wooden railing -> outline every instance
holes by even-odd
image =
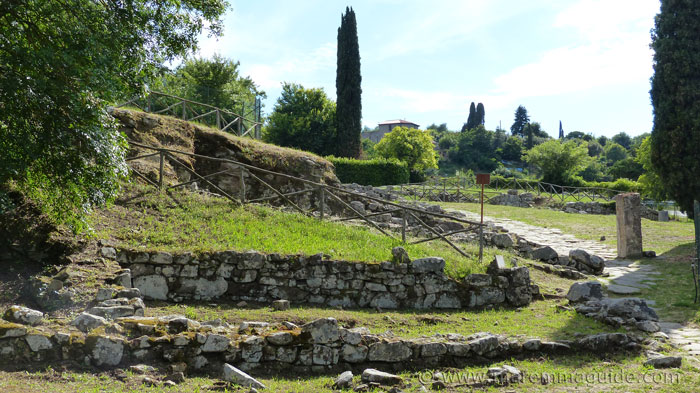
[[[561,186],[543,182],[526,181],[517,179],[500,179],[492,176],[491,182],[484,190],[485,202],[506,190],[513,189],[523,190],[538,196],[563,202],[570,201],[584,202],[605,201],[614,201],[614,196],[625,191],[602,188]],[[406,196],[418,200],[452,202],[467,202],[478,198],[480,191],[473,179],[463,178],[439,178],[420,183],[411,183],[383,187],[401,196]]]
[[[158,177],[156,181],[150,179],[131,165],[132,173],[159,190],[168,190],[184,186],[196,182],[207,185],[217,193],[236,205],[265,202],[279,199],[302,214],[339,222],[353,220],[362,220],[384,235],[396,240],[400,240],[379,226],[371,217],[383,214],[401,212],[402,221],[401,230],[401,243],[416,244],[436,240],[444,241],[465,257],[471,257],[447,237],[460,233],[474,231],[482,224],[472,221],[444,214],[426,211],[418,208],[365,195],[341,188],[257,167],[229,159],[206,156],[177,150],[150,146],[131,141],[131,145],[154,152],[128,158],[127,162],[158,156]],[[203,160],[231,164],[229,169],[205,175],[199,174],[176,156],[185,156]],[[168,186],[164,185],[163,177],[166,160],[169,164],[183,168],[192,175],[195,179]],[[217,176],[227,175],[236,175],[239,180],[239,195],[232,196],[209,179]],[[267,176],[280,177],[300,184],[305,189],[284,193],[262,179]],[[360,212],[341,196],[355,200],[365,200],[382,204],[387,210],[368,214]],[[252,199],[246,199],[246,188],[251,186],[245,182],[246,178],[251,179],[271,191],[276,195]],[[431,233],[432,237],[417,239],[407,243],[407,222],[410,218]],[[428,218],[453,221],[467,227],[461,229],[443,233],[424,222]],[[316,193],[318,203],[309,210],[305,210],[292,201],[289,197],[301,195],[305,193]],[[336,201],[348,215],[332,217],[327,206],[327,198]]]
[[[144,97],[138,97],[116,106],[119,107],[134,106],[146,112],[170,115],[188,121],[197,121],[240,136],[247,136],[257,139],[261,138],[260,100],[256,99],[255,103],[246,114],[245,107],[240,114],[206,104],[189,100],[184,98],[156,91],[151,91]]]

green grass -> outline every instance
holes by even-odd
[[[516,367],[524,373],[523,382],[502,388],[493,387],[476,391],[499,392],[640,392],[660,391],[677,393],[700,391],[700,375],[695,367],[689,362],[679,369],[655,370],[641,365],[645,359],[642,355],[622,354],[605,355],[575,355],[555,358],[545,357],[534,359],[510,359],[487,366],[474,366],[433,370],[407,371],[397,373],[404,379],[403,392],[420,392],[423,381],[429,381],[437,371],[442,372],[449,387],[446,392],[463,392],[472,391],[467,387],[454,386],[468,381],[483,380],[489,367],[508,364]],[[35,372],[10,372],[0,371],[0,391],[7,393],[42,392],[69,393],[111,393],[134,392],[154,393],[175,392],[200,393],[207,392],[218,380],[208,377],[188,377],[185,382],[173,388],[157,387],[146,387],[140,383],[141,376],[126,371],[118,380],[113,373],[94,374],[87,372],[67,371],[61,372],[49,369]],[[296,393],[329,392],[335,375],[267,376],[251,371],[252,375],[268,387],[265,391]],[[246,392],[250,389],[233,386],[223,392]],[[542,375],[548,375],[552,383],[545,385],[541,384]],[[166,375],[157,373],[149,376],[155,380]],[[361,376],[355,375],[353,382],[359,385]],[[428,382],[427,389],[432,391]]]
[[[485,204],[484,209],[484,215],[499,218],[506,218],[537,226],[555,228],[584,240],[600,240],[602,235],[607,239],[603,242],[616,250],[616,215],[573,214],[551,209],[525,208]],[[644,250],[653,250],[660,254],[677,252],[676,247],[694,241],[694,230],[693,223],[681,221],[660,222],[642,219],[642,231]],[[468,211],[478,213],[481,205],[473,203],[440,203],[443,207]]]
[[[226,250],[255,250],[268,253],[297,254],[311,255],[323,252],[335,259],[371,262],[391,260],[391,249],[402,243],[365,226],[325,221],[260,205],[248,205],[236,207],[225,199],[183,191],[172,193],[176,202],[164,194],[153,192],[129,203],[119,203],[94,213],[90,220],[98,239],[112,239],[121,247],[144,250],[208,252]],[[477,262],[478,248],[476,244],[462,244],[461,248],[474,257],[465,258],[445,243],[436,241],[414,245],[404,245],[411,258],[438,256],[446,259],[446,273],[458,279],[470,273],[485,271],[485,266],[497,254],[513,257],[510,253],[490,248],[485,249],[484,264]]]

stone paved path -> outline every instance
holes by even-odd
[[[613,295],[634,296],[640,293],[642,289],[650,289],[661,273],[655,270],[653,266],[642,264],[638,261],[616,260],[616,252],[605,245],[597,242],[578,239],[574,235],[564,234],[559,230],[552,228],[543,228],[504,218],[494,218],[484,216],[485,222],[507,230],[533,243],[549,246],[556,250],[559,255],[568,255],[569,249],[580,248],[606,259],[604,272],[607,277],[598,278],[607,288],[608,292]],[[662,332],[668,336],[669,341],[680,349],[687,351],[688,355],[700,356],[700,329],[673,322],[664,322],[659,323]],[[460,211],[467,215],[468,219],[479,220],[479,215],[471,212]],[[656,303],[652,300],[646,302],[653,308]]]
[[[572,235],[568,234],[564,234],[561,230],[554,228],[545,228],[527,224],[522,222],[503,218],[496,218],[485,216],[484,219],[485,223],[500,227],[528,241],[542,246],[546,245],[552,247],[559,255],[568,256],[570,250],[579,248],[607,260],[616,258],[617,253],[606,245],[595,241],[579,239]],[[480,220],[480,214],[464,211],[459,211],[467,216],[467,219],[478,221]]]

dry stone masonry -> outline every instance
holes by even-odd
[[[441,258],[433,257],[411,260],[404,251],[395,250],[397,262],[368,263],[328,260],[321,254],[311,256],[268,254],[251,251],[244,252],[226,251],[195,255],[191,253],[173,254],[165,252],[146,252],[121,250],[116,253],[118,262],[127,269],[121,274],[130,274],[130,286],[137,287],[146,299],[175,301],[223,299],[241,301],[270,302],[281,299],[296,303],[309,303],[348,308],[367,307],[386,309],[411,308],[457,309],[462,308],[480,308],[499,305],[520,306],[529,304],[536,287],[530,283],[528,267],[506,267],[502,260],[493,263],[486,274],[471,274],[462,281],[451,279],[444,273],[445,261]]]

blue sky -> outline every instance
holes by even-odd
[[[335,85],[337,29],[346,6],[352,6],[357,16],[362,78],[363,125],[374,127],[383,120],[406,119],[426,127],[432,123],[447,123],[450,129],[459,130],[467,118],[471,101],[484,103],[486,113],[486,127],[493,130],[500,124],[509,130],[517,105],[525,105],[533,121],[538,121],[551,136],[556,136],[560,119],[566,132],[575,130],[610,136],[622,131],[635,135],[651,131],[652,111],[649,96],[649,79],[653,74],[650,30],[660,5],[659,0],[437,0],[430,1],[390,0],[358,1],[306,0],[284,1],[231,1],[231,8],[226,15],[224,36],[218,39],[202,36],[199,56],[209,57],[216,53],[241,62],[241,74],[250,76],[268,94],[264,112],[269,113],[280,93],[282,82],[300,83],[306,87],[321,87],[335,100]]]

